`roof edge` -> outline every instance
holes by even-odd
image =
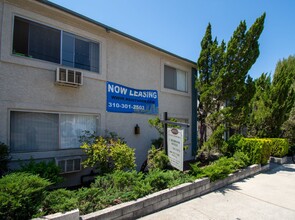
[[[197,63],[193,61],[175,54],[147,42],[132,36],[116,29],[99,22],[95,20],[90,18],[71,10],[59,5],[54,3],[47,0],[36,0],[36,1],[56,9],[60,10],[69,14],[77,17],[89,22],[106,29],[108,31],[110,31],[122,36],[130,39],[139,43],[157,50],[161,52],[165,53],[174,57],[195,65],[197,64]]]

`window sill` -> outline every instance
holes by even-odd
[[[25,152],[15,152],[10,154],[11,156],[11,160],[12,162],[16,162],[20,160],[30,160],[31,158],[38,159],[51,159],[57,157],[77,156],[80,156],[84,154],[81,148],[73,148],[71,149],[63,149],[48,151],[43,151]]]
[[[1,61],[18,65],[21,65],[34,68],[53,71],[55,72],[58,67],[73,69],[78,71],[83,72],[85,78],[94,79],[99,80],[106,81],[106,74],[103,68],[102,69],[101,73],[92,72],[87,70],[79,69],[63,66],[59,64],[33,58],[17,54],[13,54],[5,55],[1,54]]]
[[[176,90],[164,88],[162,86],[161,91],[163,92],[177,95],[189,97],[191,96],[190,92],[184,92]]]

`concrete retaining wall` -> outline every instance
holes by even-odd
[[[272,157],[271,155],[270,159],[270,163],[283,164],[284,164],[288,161],[288,157],[286,156],[281,158],[277,157]]]

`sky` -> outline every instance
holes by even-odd
[[[254,78],[258,78],[263,73],[274,74],[276,65],[278,61],[295,54],[295,0],[82,0],[50,0],[52,2],[83,15],[120,31],[177,55],[195,62],[197,61],[201,50],[200,43],[204,35],[209,22],[212,26],[212,35],[214,39],[216,36],[219,42],[223,41],[228,42],[234,31],[241,21],[245,20],[249,29],[256,19],[266,12],[266,17],[264,29],[259,39],[260,49],[260,55],[248,73]]]

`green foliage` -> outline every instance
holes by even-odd
[[[21,169],[18,171],[23,172],[25,172],[38,175],[43,178],[48,180],[54,184],[59,183],[63,181],[63,179],[60,175],[61,170],[60,169],[55,163],[54,161],[50,161],[46,163],[45,161],[38,162],[38,164],[32,157],[28,163],[21,163]]]
[[[269,139],[247,138],[241,138],[237,145],[239,150],[248,156],[251,164],[259,164],[266,165],[268,161],[271,154],[271,142]]]
[[[17,172],[5,176],[0,179],[0,219],[9,219],[13,220],[22,219],[29,219],[33,217],[33,215],[37,213],[43,200],[44,196],[44,191],[51,183],[47,180],[35,175],[27,173]]]
[[[269,75],[263,73],[256,81],[255,79],[255,94],[252,99],[250,103],[251,112],[250,110],[250,112],[248,121],[247,126],[248,135],[251,137],[267,137],[270,124],[271,112],[272,100],[271,102],[270,95],[271,83],[271,79]]]
[[[157,130],[161,137],[162,136],[163,138],[164,133],[164,129],[163,131],[164,126],[159,117],[154,117],[156,118],[152,118],[148,120],[148,123]]]
[[[102,189],[105,191],[108,190],[113,194],[117,194],[120,199],[124,201],[141,197],[149,193],[151,189],[149,185],[145,185],[141,183],[144,177],[143,173],[138,173],[135,171],[128,172],[120,171],[115,171],[115,172],[101,176],[97,177],[95,181],[95,183],[93,183],[91,187]]]
[[[191,164],[191,173],[197,177],[198,178],[208,177],[212,182],[217,180],[226,178],[229,174],[234,172],[237,170],[246,166],[246,163],[247,157],[241,153],[237,154],[235,154],[235,157],[228,158],[226,157],[222,157],[215,161],[209,165],[201,168],[198,163],[194,164]]]
[[[291,110],[294,106],[295,100],[295,56],[291,56],[288,58],[278,62],[275,71],[273,78],[271,89],[271,97],[270,97],[272,105],[271,108],[271,119],[269,120],[270,126],[268,137],[278,137],[281,133],[281,128],[283,124],[289,117]]]
[[[96,188],[90,187],[92,188],[82,188],[77,191],[76,192],[78,200],[78,206],[79,210],[82,215],[97,211],[98,210],[105,208],[114,202],[107,198],[107,192],[102,189]]]
[[[275,71],[272,82],[270,80],[270,76],[263,75],[255,82],[256,86],[256,92],[253,99],[251,101],[251,108],[250,119],[247,128],[248,126],[249,135],[260,137],[270,137],[275,138],[281,136],[283,130],[286,135],[292,137],[292,133],[288,134],[290,126],[292,127],[292,123],[286,121],[291,118],[292,122],[291,110],[294,106],[295,100],[295,56],[291,56],[288,58],[278,62]]]
[[[244,153],[240,151],[236,151],[233,155],[233,158],[236,159],[234,160],[239,162],[239,166],[242,168],[246,167],[250,165],[251,165],[250,158]]]
[[[211,25],[209,24],[201,44],[202,49],[197,63],[199,74],[196,83],[196,87],[200,94],[199,118],[201,119],[201,123],[204,124],[212,130],[213,136],[216,131],[215,137],[209,141],[206,148],[210,149],[214,148],[220,150],[224,147],[224,143],[221,139],[221,126],[226,125],[225,129],[233,128],[238,131],[246,124],[246,120],[248,116],[249,110],[248,104],[254,93],[254,86],[252,78],[248,75],[248,71],[255,62],[259,55],[259,47],[258,40],[262,32],[264,25],[265,13],[254,22],[247,32],[246,22],[242,21],[233,34],[227,45],[222,41],[220,45],[216,38],[212,41]]]
[[[283,157],[287,155],[288,154],[289,146],[288,141],[286,139],[278,138],[270,138],[272,139],[267,139],[271,141],[271,156],[278,157]]]
[[[290,146],[294,146],[295,148],[295,106],[294,106],[291,111],[289,116],[288,120],[283,123],[282,128],[284,135],[283,135],[288,141]]]
[[[8,146],[5,144],[1,142],[0,143],[0,177],[8,170],[7,166],[9,159],[9,153]]]
[[[91,145],[85,141],[81,147],[88,157],[83,163],[84,167],[94,167],[102,173],[107,173],[111,172],[115,170],[127,170],[135,168],[135,154],[133,149],[127,146],[127,144],[120,139],[117,139],[113,137],[106,138],[102,137],[96,137],[96,139]]]
[[[200,167],[200,163],[190,164],[191,168],[191,174],[199,178],[205,177],[209,177],[210,181],[215,181],[219,179],[222,179],[228,176],[228,174],[232,173],[239,169],[243,168],[249,165],[250,165],[250,161],[247,155],[241,152],[235,152],[233,156],[233,157],[228,158],[226,157],[222,157],[217,160],[213,162],[209,165],[204,167]]]
[[[42,209],[43,215],[46,215],[51,213],[64,212],[72,210],[77,208],[78,206],[78,200],[75,192],[73,191],[68,190],[64,189],[60,189],[49,192],[45,198],[42,202]]]
[[[218,153],[222,151],[222,149],[228,148],[227,147],[227,143],[224,141],[223,136],[225,131],[225,127],[222,125],[220,125],[214,130],[212,134],[199,151],[199,155],[202,154],[206,154],[208,158],[210,158],[212,153]]]
[[[148,123],[157,130],[160,136],[159,138],[155,139],[152,140],[152,145],[154,145],[157,149],[159,148],[163,148],[163,144],[164,130],[164,125],[161,121],[159,117],[155,117],[148,120]],[[176,122],[177,122],[177,120],[173,118],[169,118],[169,121]],[[168,127],[176,127],[178,126],[174,126],[168,125]]]
[[[145,182],[146,182],[152,187],[152,191],[155,192],[164,189],[173,187],[182,183],[193,181],[193,177],[190,176],[179,171],[175,170],[162,171],[158,169],[153,169],[155,170],[150,171],[145,178]]]
[[[164,150],[160,149],[156,149],[156,147],[152,145],[151,149],[148,152],[148,158],[147,165],[149,170],[158,169],[162,170],[167,168],[167,167],[169,163],[169,159],[167,155],[165,154]]]
[[[236,135],[232,135],[227,142],[227,144],[225,148],[224,147],[222,151],[225,156],[233,156],[237,150],[237,145],[240,140],[243,136],[239,134],[234,134]]]

